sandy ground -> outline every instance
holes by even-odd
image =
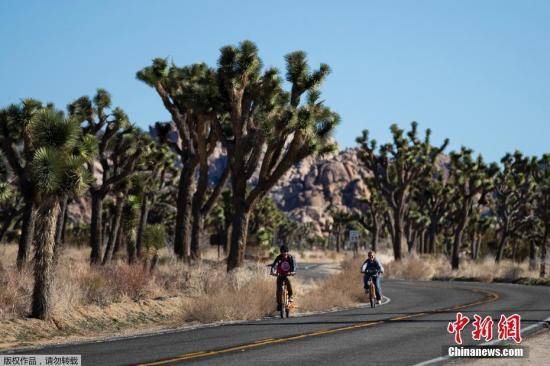
[[[546,330],[529,338],[525,342],[521,343],[528,348],[528,357],[520,359],[478,359],[471,361],[460,361],[452,363],[452,365],[488,366],[505,365],[523,366],[524,365],[550,365],[550,330]]]

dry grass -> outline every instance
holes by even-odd
[[[255,319],[271,314],[274,310],[275,286],[272,279],[268,276],[264,266],[260,265],[256,265],[241,269],[229,274],[220,271],[212,273],[206,273],[210,278],[203,282],[204,286],[191,303],[186,319],[190,321],[209,322],[224,320]]]
[[[301,311],[318,311],[341,307],[349,307],[357,304],[357,303],[366,301],[364,293],[362,276],[360,270],[363,259],[359,258],[347,258],[341,264],[341,271],[315,284],[304,294],[298,300],[298,304]]]
[[[461,259],[459,270],[452,270],[449,259],[443,256],[434,257],[432,256],[410,256],[403,258],[399,263],[392,260],[385,262],[385,273],[388,278],[415,280],[430,280],[434,279],[453,280],[465,280],[485,282],[513,282],[536,283],[545,284],[542,282],[538,281],[538,271],[531,271],[527,261],[520,263],[509,260],[503,260],[497,264],[492,257],[488,257],[475,261],[468,259]]]
[[[337,263],[341,262],[346,258],[348,254],[344,251],[338,252],[331,250],[305,250],[301,251],[292,252],[297,261],[301,262],[314,263]]]

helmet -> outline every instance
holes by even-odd
[[[280,252],[283,253],[288,253],[289,251],[288,247],[287,246],[283,244],[283,245],[280,246]]]

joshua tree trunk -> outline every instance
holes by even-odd
[[[536,270],[536,243],[534,240],[530,240],[529,262],[529,270]]]
[[[403,217],[402,210],[396,209],[394,212],[394,223],[393,221],[394,228],[393,230],[394,234],[393,241],[394,259],[398,261],[402,259],[402,251],[403,243],[405,239],[403,224]]]
[[[230,250],[229,246],[231,242],[232,233],[232,229],[231,222],[230,222],[225,225],[224,237],[223,240],[224,240],[223,245],[223,250],[225,255],[229,255],[228,254]]]
[[[230,250],[227,263],[227,270],[229,271],[242,265],[244,260],[244,254],[247,239],[249,215],[252,207],[248,207],[245,200],[246,186],[246,180],[242,177],[233,176],[233,186],[232,202],[233,213],[230,245]]]
[[[90,262],[92,265],[96,265],[100,263],[102,255],[101,254],[103,241],[102,224],[102,215],[103,199],[102,194],[98,191],[94,190],[91,192],[92,200],[92,210],[90,230],[90,245],[91,249]]]
[[[373,221],[372,233],[372,237],[371,250],[375,252],[377,251],[378,244],[379,240],[379,225],[377,220]]]
[[[191,241],[190,246],[192,259],[196,259],[200,258],[200,239],[204,224],[203,206],[205,199],[206,191],[208,187],[208,165],[206,161],[206,157],[203,157],[199,166],[199,176],[195,193],[192,200],[192,220]]]
[[[462,242],[463,233],[468,221],[468,212],[469,202],[464,202],[460,215],[459,222],[456,227],[454,235],[454,239],[452,249],[451,264],[453,270],[459,270],[459,253]]]
[[[144,230],[147,224],[148,217],[149,213],[149,204],[148,195],[144,193],[142,200],[141,206],[140,217],[136,238],[136,242],[135,247],[137,258],[141,258],[142,252],[142,243]]]
[[[36,224],[35,250],[34,267],[34,284],[31,315],[34,318],[43,319],[47,319],[51,312],[51,284],[53,279],[54,267],[53,255],[54,251],[56,228],[56,223],[58,219],[60,208],[59,203],[57,199],[49,199],[40,206],[38,210]]]
[[[119,227],[114,247],[112,253],[112,257],[116,256],[119,252],[121,247],[123,244],[122,243],[126,241],[127,237],[122,224]]]
[[[191,222],[192,200],[192,195],[194,183],[194,179],[193,179],[196,166],[195,162],[191,161],[181,172],[179,186],[177,202],[177,209],[175,230],[174,247],[175,254],[181,259],[190,256],[190,244]]]
[[[118,237],[119,231],[121,225],[122,213],[124,205],[124,197],[118,197],[117,201],[111,230],[105,251],[102,263],[104,265],[111,260],[115,245]]]
[[[495,261],[499,263],[503,255],[504,249],[507,243],[508,236],[506,227],[504,227],[502,231],[497,250],[495,258]]]
[[[431,254],[435,254],[436,248],[436,240],[437,228],[437,224],[432,221],[430,224],[428,231],[429,232],[428,237],[429,237],[428,244],[429,245],[428,252]]]
[[[22,223],[21,234],[19,241],[19,245],[17,259],[17,268],[21,270],[27,261],[31,245],[33,241],[34,230],[35,228],[36,210],[33,199],[29,197],[25,197],[25,205],[23,213]]]
[[[247,237],[249,216],[249,212],[245,209],[236,211],[233,219],[231,240],[230,245],[230,251],[228,259],[228,271],[241,266],[243,264]]]
[[[201,212],[200,208],[196,210],[194,207],[193,212],[193,218],[191,236],[191,259],[198,259],[201,257],[200,248],[200,242],[201,234],[204,228],[204,218]]]
[[[66,217],[66,213],[68,204],[68,197],[64,197],[61,201],[61,205],[58,219],[56,225],[55,243],[54,250],[54,261],[57,265],[58,258],[60,254],[63,249],[63,231]]]
[[[473,260],[477,260],[479,252],[479,248],[481,243],[481,235],[477,233],[474,233],[472,239],[472,244],[471,259]]]

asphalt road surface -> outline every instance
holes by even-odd
[[[17,353],[82,354],[83,365],[186,365],[314,365],[413,365],[424,362],[435,364],[449,361],[439,358],[443,353],[443,347],[453,344],[453,336],[446,332],[448,321],[454,321],[458,310],[473,319],[473,314],[491,315],[495,322],[495,329],[501,314],[510,315],[516,312],[522,316],[522,330],[550,319],[550,287],[523,286],[519,285],[446,282],[399,281],[387,280],[383,282],[383,294],[387,298],[385,304],[374,309],[363,308],[285,319],[275,318],[187,330],[177,330],[128,338],[17,351]],[[463,333],[465,344],[472,343],[469,330]],[[320,272],[321,266],[312,266],[310,270]]]

